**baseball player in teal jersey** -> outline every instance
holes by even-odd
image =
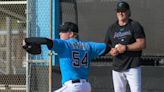
[[[88,42],[86,42],[78,40],[78,26],[75,24],[71,22],[65,22],[64,24],[60,26],[60,31],[59,36],[60,34],[60,39],[57,39],[51,40],[47,38],[36,37],[26,38],[25,41],[26,44],[23,46],[26,51],[32,54],[40,54],[41,52],[40,45],[42,44],[46,44],[50,50],[54,50],[57,54],[58,52],[60,68],[62,77],[62,87],[54,92],[91,92],[91,86],[88,80],[88,76],[90,69],[90,63],[92,59],[101,55],[103,55],[107,54],[110,50],[109,46],[104,43]]]

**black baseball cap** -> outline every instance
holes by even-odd
[[[59,26],[59,32],[73,32],[78,33],[78,25],[72,22],[64,22],[63,24]]]
[[[123,1],[121,1],[117,3],[117,9],[115,10],[120,11],[125,11],[130,9],[130,7],[128,3]]]

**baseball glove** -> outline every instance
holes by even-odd
[[[42,37],[31,37],[29,38],[25,38],[24,42],[23,47],[28,53],[36,55],[39,54],[41,54],[41,45],[47,45],[48,49],[51,50],[53,46],[53,41],[50,39]]]
[[[41,54],[41,44],[34,43],[36,42],[28,39],[30,38],[25,38],[24,42],[22,43],[24,43],[22,47],[29,53],[34,55]]]

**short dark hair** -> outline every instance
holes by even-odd
[[[59,26],[59,32],[73,32],[78,33],[78,25],[72,22],[64,22],[63,24]]]

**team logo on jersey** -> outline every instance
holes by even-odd
[[[121,38],[129,35],[133,35],[132,34],[130,30],[128,31],[122,31],[116,32],[114,33],[114,37],[112,38]]]
[[[121,28],[120,31],[121,32],[125,31],[125,29],[123,28]]]

